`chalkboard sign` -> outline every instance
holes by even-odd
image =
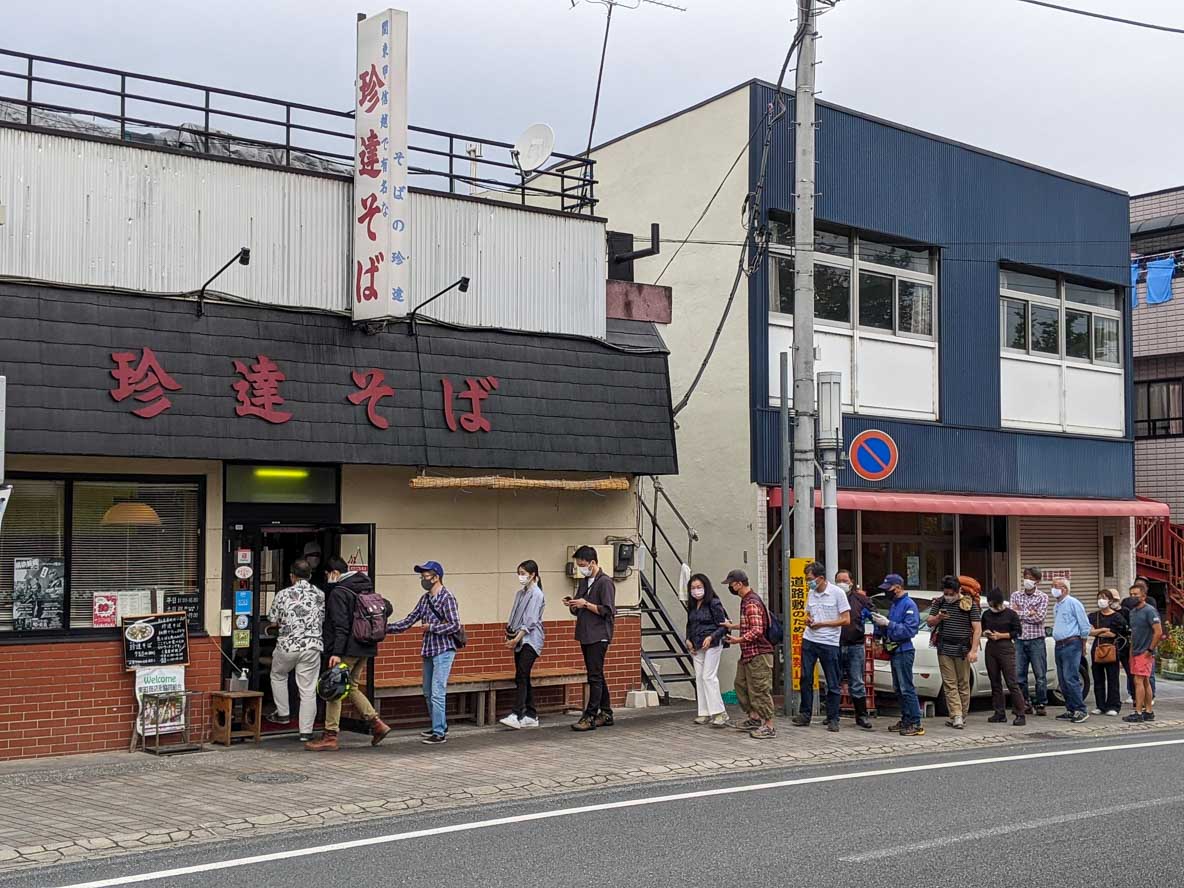
[[[123,618],[122,631],[126,668],[130,670],[139,667],[150,667],[176,665],[188,665],[189,659],[188,645],[187,614],[182,611]]]
[[[182,611],[187,614],[187,626],[190,633],[200,632],[202,628],[202,602],[200,593],[194,592],[163,593],[162,609],[167,612],[175,612]]]

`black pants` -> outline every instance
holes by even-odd
[[[1013,710],[1017,716],[1025,713],[1025,701],[1017,681],[1016,666],[1016,655],[1014,643],[1007,641],[1000,642],[992,641],[986,645],[986,666],[991,684],[993,706],[996,714],[1005,715],[1007,694],[1010,693]]]
[[[609,645],[607,641],[581,645],[584,660],[587,673],[588,699],[584,712],[585,718],[593,718],[599,713],[612,715],[610,695],[604,677],[604,663]]]
[[[1111,711],[1119,712],[1121,704],[1119,661],[1103,664],[1093,663],[1092,668],[1092,678],[1097,708],[1104,712]]]
[[[520,718],[527,717],[533,718],[537,717],[534,701],[533,689],[531,683],[531,673],[534,664],[538,657],[537,651],[529,644],[524,644],[514,653],[516,670],[515,677],[517,696],[513,714]]]

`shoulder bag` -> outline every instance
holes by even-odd
[[[451,635],[457,650],[463,649],[467,644],[467,633],[462,623],[460,623],[458,617],[458,630]],[[427,602],[429,608],[440,622],[444,622],[444,617],[435,607],[429,594]]]

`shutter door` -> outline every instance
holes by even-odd
[[[1087,612],[1096,611],[1097,594],[1101,587],[1101,557],[1098,519],[1094,517],[1082,518],[1058,517],[1021,517],[1020,522],[1020,569],[1033,565],[1045,572],[1045,578],[1039,586],[1046,591],[1052,584],[1047,572],[1065,569],[1071,570],[1071,591],[1086,607]],[[1052,618],[1052,607],[1050,602],[1049,622]]]

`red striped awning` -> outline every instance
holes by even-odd
[[[945,494],[863,490],[839,490],[838,507],[843,510],[1007,516],[1084,516],[1107,517],[1169,517],[1168,504],[1146,499],[1114,500]],[[776,508],[781,506],[781,488],[767,488],[769,506]],[[821,507],[821,491],[815,490],[815,507]]]

